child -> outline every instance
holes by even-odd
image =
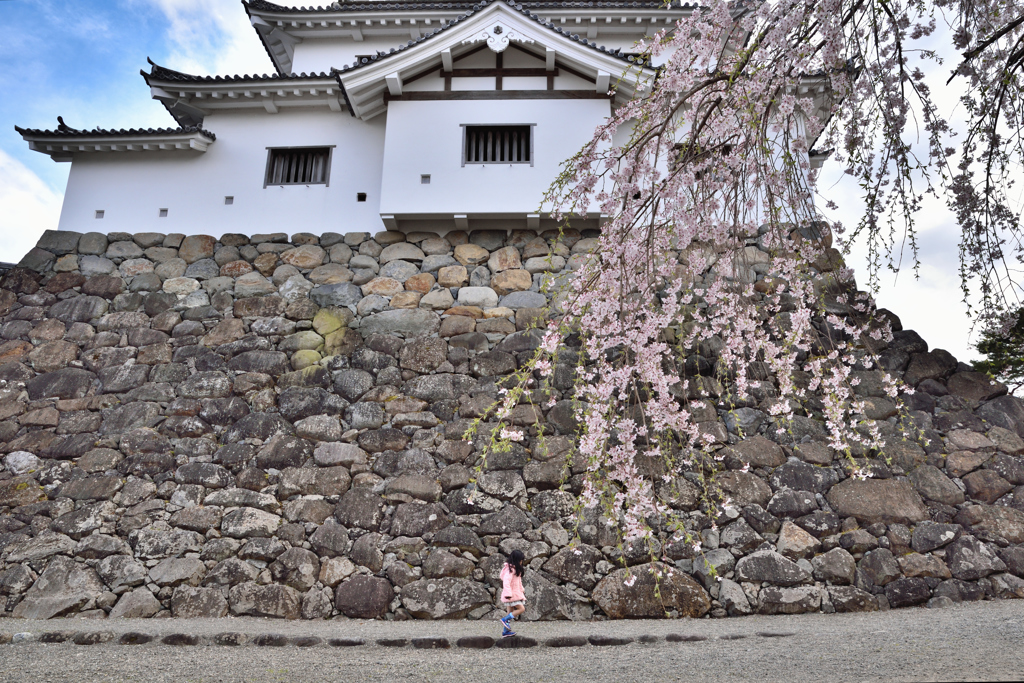
[[[515,549],[502,569],[500,574],[503,584],[501,599],[503,605],[507,611],[506,616],[501,619],[503,626],[502,637],[510,637],[516,635],[510,628],[510,623],[525,611],[525,596],[522,583],[523,568],[522,564],[525,558],[523,552]]]

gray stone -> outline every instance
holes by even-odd
[[[798,491],[808,491],[821,494],[828,492],[838,481],[838,475],[834,469],[816,466],[805,462],[797,461],[790,461],[775,469],[769,479],[771,486],[776,490],[787,488]]]
[[[15,618],[36,619],[47,619],[75,612],[90,601],[98,599],[106,589],[92,568],[79,564],[64,556],[57,556],[50,560],[45,569],[15,608],[12,614]]]
[[[281,518],[276,515],[256,508],[244,507],[227,513],[222,520],[221,529],[222,533],[233,538],[272,537],[282,522]]]
[[[523,511],[511,504],[507,504],[502,510],[485,516],[477,529],[477,533],[481,535],[508,535],[512,533],[521,533],[532,528],[533,524]]]
[[[972,536],[964,535],[946,547],[946,554],[945,559],[950,571],[955,578],[968,581],[978,580],[993,573],[1005,571],[1006,566],[996,553],[991,546]]]
[[[856,570],[856,563],[852,555],[846,550],[842,548],[833,548],[832,550],[812,558],[813,575],[816,580],[825,582],[831,585],[848,585],[853,583]]]
[[[242,583],[256,580],[260,571],[252,564],[235,557],[229,557],[219,562],[209,571],[204,579],[203,584],[207,586],[225,586],[230,587]]]
[[[830,600],[836,611],[840,613],[857,612],[866,612],[879,611],[878,602],[873,595],[853,586],[831,586],[827,588]]]
[[[170,558],[162,561],[152,568],[149,573],[150,580],[159,586],[176,586],[182,584],[187,584],[193,586],[199,586],[206,572],[206,568],[204,562],[198,559],[190,558]]]
[[[276,498],[271,494],[257,492],[242,488],[229,488],[215,491],[205,497],[203,504],[207,506],[234,507],[249,507],[271,512],[278,510],[280,505]]]
[[[395,536],[409,536],[414,537],[437,531],[449,525],[450,521],[442,505],[436,503],[428,504],[407,503],[397,506],[392,522],[391,534]]]
[[[106,234],[97,232],[88,232],[81,235],[79,240],[77,249],[79,254],[88,255],[100,255],[105,253],[109,243]]]
[[[546,296],[537,292],[527,291],[517,291],[509,294],[501,298],[499,305],[505,307],[515,310],[523,308],[545,308],[549,304]]]
[[[46,559],[58,555],[72,555],[76,547],[76,542],[66,535],[46,530],[33,537],[23,537],[7,546],[3,553],[5,560],[9,563],[32,562]]]
[[[161,559],[181,556],[189,552],[199,552],[204,541],[204,537],[195,532],[178,529],[163,530],[155,528],[147,528],[134,530],[129,536],[129,543],[132,547],[137,558],[142,559]]]
[[[327,519],[309,538],[309,543],[318,556],[325,557],[339,557],[347,555],[351,547],[351,542],[346,529],[333,520]]]
[[[188,586],[180,586],[175,589],[171,599],[171,609],[173,617],[184,618],[218,618],[228,616],[228,603],[221,590],[214,588],[204,588]]]
[[[523,578],[523,584],[527,605],[523,618],[527,620],[590,620],[593,610],[587,602],[564,586],[559,586],[547,580],[537,572],[527,569]]]
[[[394,597],[394,593],[390,582],[386,579],[362,575],[357,575],[338,585],[335,591],[335,606],[341,613],[350,618],[367,619],[373,619],[383,617]]]
[[[803,582],[811,578],[810,572],[772,550],[762,550],[753,553],[741,559],[736,566],[736,575],[740,581],[757,582],[766,582],[781,586],[792,586]]]
[[[18,266],[40,272],[44,272],[55,260],[55,255],[51,252],[34,246],[19,262]]]
[[[899,565],[890,550],[882,548],[865,553],[859,564],[859,568],[865,577],[875,586],[884,586],[897,579],[902,575]]]
[[[665,618],[669,610],[675,610],[680,617],[698,618],[709,612],[711,605],[710,598],[703,588],[689,576],[671,566],[656,562],[611,572],[599,582],[592,595],[593,600],[609,618]]]
[[[908,482],[894,479],[864,479],[849,478],[833,487],[828,493],[826,497],[835,512],[841,517],[856,517],[860,522],[868,524],[879,522],[888,524],[897,523],[911,526],[928,518],[927,511],[917,493]]]
[[[885,596],[891,608],[898,608],[911,606],[927,602],[931,596],[931,592],[925,579],[919,578],[900,578],[886,585]]]
[[[148,618],[153,616],[162,609],[161,604],[149,590],[140,588],[122,594],[118,601],[111,610],[108,616],[112,618]]]
[[[111,555],[120,554],[130,554],[131,550],[125,541],[115,536],[100,533],[87,536],[80,541],[76,547],[74,553],[76,557],[81,557],[85,559],[101,559]]]
[[[709,589],[722,578],[735,568],[735,558],[729,551],[722,548],[717,549],[708,550],[693,559],[693,574],[704,584],[705,588]]]
[[[337,307],[354,306],[363,298],[362,289],[351,283],[337,283],[339,284],[321,285],[313,288],[309,294],[309,298],[320,307],[339,306]]]
[[[380,496],[365,488],[354,488],[345,493],[340,500],[335,511],[335,516],[340,523],[346,526],[356,527],[370,531],[375,531],[379,528],[384,516],[383,501]]]
[[[814,587],[789,587],[768,586],[761,589],[759,597],[760,604],[758,612],[762,614],[798,614],[818,611],[821,600],[821,590]]]
[[[744,616],[752,613],[752,609],[746,596],[741,586],[733,581],[723,578],[719,584],[719,600],[725,608],[729,616]]]
[[[101,297],[91,296],[78,296],[71,298],[65,299],[54,304],[50,309],[50,316],[68,325],[76,323],[86,323],[92,320],[101,318],[108,311],[109,303]]]
[[[117,271],[117,269],[113,261],[105,257],[96,255],[89,255],[80,257],[79,264],[79,269],[82,275],[88,277],[99,275],[110,274]]]
[[[911,545],[914,550],[919,553],[927,553],[942,547],[957,539],[963,530],[959,524],[941,524],[930,522],[923,522],[914,528]]]
[[[439,329],[440,319],[437,314],[429,310],[417,308],[385,311],[371,315],[363,320],[360,329],[364,338],[372,334],[400,334],[407,338],[419,337],[436,333]]]
[[[483,585],[465,579],[448,577],[437,579],[421,579],[403,587],[401,593],[402,606],[414,617],[425,619],[460,619],[466,617],[471,611],[493,603],[490,594]]]
[[[318,557],[308,550],[293,547],[281,554],[270,566],[271,574],[275,582],[289,586],[300,592],[305,592],[316,584],[320,570],[320,563]]]
[[[259,586],[254,583],[248,582],[231,587],[229,594],[230,611],[234,615],[246,615],[290,619],[298,619],[301,614],[301,594],[290,586],[274,585]]]
[[[947,505],[954,506],[963,503],[965,499],[964,494],[948,477],[935,467],[930,465],[921,465],[910,472],[908,478],[920,495],[927,500],[931,500]]]
[[[543,564],[544,571],[564,581],[573,583],[582,587],[586,590],[590,590],[596,585],[598,578],[595,572],[596,563],[604,559],[602,553],[595,547],[585,544],[580,544],[575,547],[567,547],[560,550]]]
[[[138,586],[144,583],[148,577],[148,572],[144,565],[138,562],[129,555],[111,555],[99,561],[96,566],[97,573],[109,589],[113,591],[123,586]]]

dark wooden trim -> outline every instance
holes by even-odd
[[[511,77],[534,77],[557,76],[559,72],[557,68],[552,72],[542,68],[502,68],[500,69],[453,69],[452,72],[442,73],[442,78],[446,75],[457,78],[468,77],[494,77],[498,76]]]
[[[438,91],[406,92],[399,96],[392,96],[387,91],[383,93],[385,103],[393,101],[471,100],[495,100],[566,99],[613,99],[609,95],[590,90],[509,90],[507,91],[454,91],[444,92]]]
[[[500,52],[496,53],[495,66],[495,90],[500,91],[503,89],[503,53]]]

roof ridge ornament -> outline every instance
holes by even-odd
[[[510,28],[503,22],[499,20],[493,23],[487,28],[470,38],[463,41],[463,44],[468,44],[480,42],[486,42],[488,47],[495,53],[503,52],[509,45],[511,41],[526,43],[534,43],[533,39],[529,38]]]

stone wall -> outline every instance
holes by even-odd
[[[1024,480],[1024,403],[908,330],[882,351],[882,365],[916,387],[911,414],[929,441],[926,446],[900,441],[879,371],[860,371],[857,390],[890,443],[886,459],[860,453],[873,478],[851,478],[849,461],[831,452],[813,409],[780,437],[756,403],[730,412],[708,400],[691,406],[724,452],[718,481],[732,505],[715,521],[700,510],[696,486],[684,477],[664,492],[704,542],[701,554],[665,528],[654,547],[621,546],[616,528],[592,512],[572,516],[583,470],[571,454],[574,425],[569,401],[517,407],[514,418],[531,436],[507,453],[490,455],[479,478],[473,474],[487,437],[462,441],[468,421],[484,415],[497,395],[496,380],[530,357],[538,341],[530,326],[545,317],[544,279],[570,273],[595,243],[591,234],[524,233],[364,234],[205,236],[50,232],[0,284],[0,615],[13,618],[261,615],[288,618],[481,618],[493,614],[503,555],[519,548],[527,555],[528,619],[572,619],[850,611],[1024,596]],[[752,267],[729,275],[760,280],[757,244],[750,245]],[[556,389],[571,387],[571,367],[556,368]],[[551,435],[543,447],[535,437],[540,422]],[[582,544],[568,545],[577,527]]]

